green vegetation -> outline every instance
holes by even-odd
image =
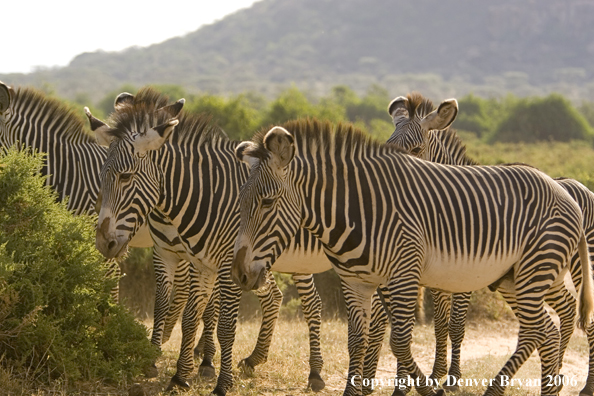
[[[138,375],[159,354],[148,342],[146,328],[140,324],[121,306],[111,302],[110,291],[118,280],[104,276],[108,267],[94,246],[94,219],[87,216],[73,216],[45,185],[44,178],[38,175],[42,163],[40,157],[11,149],[5,153],[0,153],[0,385],[3,390],[35,388],[38,384],[59,382],[67,388],[90,382],[122,383]]]
[[[506,117],[502,119],[490,139],[494,141],[513,142],[531,142],[551,140],[553,141],[592,140],[594,132],[588,122],[566,99],[559,95],[554,94],[544,98],[533,98],[518,100]]]

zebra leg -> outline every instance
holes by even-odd
[[[552,309],[556,312],[559,317],[560,323],[560,335],[559,356],[558,361],[559,371],[561,370],[565,351],[574,332],[576,316],[576,300],[566,288],[562,282],[561,284],[553,286],[546,295],[545,300]]]
[[[153,252],[153,263],[156,281],[156,289],[153,322],[153,328],[151,342],[154,345],[159,348],[164,343],[163,338],[166,319],[169,309],[169,304],[172,291],[172,286],[173,282],[167,271],[168,269],[157,248],[155,248]]]
[[[107,278],[117,277],[117,281],[116,285],[111,289],[110,294],[113,300],[117,303],[119,302],[119,280],[121,276],[121,267],[119,261],[115,259],[110,259],[106,261],[107,270],[105,276]]]
[[[585,386],[580,392],[579,396],[593,396],[594,392],[594,322],[592,322],[586,330],[587,337],[589,345],[589,367],[588,374]]]
[[[293,278],[300,298],[302,311],[308,325],[309,333],[310,359],[309,358],[310,372],[308,379],[308,387],[315,392],[318,392],[325,388],[325,383],[320,375],[323,365],[323,359],[321,354],[320,341],[321,312],[322,306],[321,300],[314,283],[313,274],[301,275],[293,274]]]
[[[471,293],[456,293],[452,295],[452,303],[450,317],[448,324],[448,331],[451,342],[451,359],[450,368],[448,372],[449,378],[455,378],[457,383],[458,379],[462,376],[460,367],[461,351],[461,345],[463,341],[465,333],[465,325],[470,301]],[[450,387],[444,385],[444,389],[454,391],[458,389],[457,384]]]
[[[193,351],[198,324],[199,320],[202,316],[215,284],[217,273],[209,268],[201,265],[197,269],[195,264],[189,267],[189,298],[184,310],[182,322],[182,338],[179,357],[177,363],[177,372],[172,378],[166,391],[170,391],[178,388],[187,389],[190,387],[188,380],[194,369]]]
[[[253,291],[259,297],[262,310],[262,321],[256,345],[250,356],[240,361],[238,367],[247,375],[253,375],[255,366],[266,362],[275,326],[278,318],[283,297],[282,293],[278,287],[272,273],[268,271],[267,280],[267,284],[265,289]]]
[[[165,323],[163,329],[163,333],[162,344],[168,341],[188,298],[188,285],[189,267],[191,264],[187,261],[183,260],[178,262],[174,270],[167,271],[170,273],[174,273],[173,278],[173,283],[170,295],[168,299],[169,303],[169,309],[165,317]],[[171,265],[168,260],[166,265]]]
[[[387,304],[383,302],[384,296],[389,295],[387,288],[379,287],[372,297],[371,306],[371,319],[369,327],[368,346],[364,360],[363,374],[363,378],[371,379],[376,377],[377,367],[385,333],[385,329],[388,321]],[[369,383],[366,387],[363,383],[362,387],[363,395],[367,395],[372,394],[373,390]]]
[[[555,379],[558,374],[559,343],[560,337],[557,329],[544,307],[544,299],[553,281],[546,279],[541,282],[530,282],[536,277],[545,273],[546,269],[550,272],[553,265],[542,266],[545,270],[539,271],[534,269],[534,264],[530,263],[519,264],[520,268],[512,281],[503,282],[498,289],[510,304],[520,323],[517,346],[515,351],[487,388],[484,395],[495,396],[502,396],[510,380],[535,349],[538,349],[541,361],[541,395],[558,395],[558,389],[547,386],[551,379]],[[537,253],[533,253],[535,261],[540,258]],[[536,287],[531,285],[537,283]]]
[[[390,317],[392,325],[390,340],[390,345],[393,353],[396,357],[398,362],[396,385],[393,396],[404,396],[410,384],[409,379],[415,380],[416,391],[422,396],[430,396],[436,394],[433,389],[433,383],[425,383],[425,377],[413,358],[411,349],[412,333],[415,321],[415,308],[419,284],[419,275],[410,270],[411,266],[407,265],[407,272],[402,271],[393,276],[389,284],[389,293]],[[443,395],[444,391],[440,389],[437,394]]]
[[[370,285],[356,282],[341,276],[341,284],[347,308],[348,318],[348,340],[349,366],[346,386],[344,391],[343,396],[356,396],[362,394],[363,368],[364,359],[367,346],[369,326],[369,315],[371,308],[371,297],[375,291]]]
[[[211,393],[218,396],[223,396],[233,386],[232,361],[232,350],[235,338],[236,328],[240,301],[242,293],[241,289],[231,280],[231,262],[223,264],[219,273],[219,290],[221,307],[224,307],[219,312],[219,317],[217,329],[217,336],[221,349],[221,361],[220,372],[215,389]],[[273,278],[274,285],[276,285]]]
[[[202,335],[197,345],[194,350],[194,359],[199,358],[201,354],[202,360],[198,370],[199,376],[205,378],[216,378],[216,371],[212,362],[216,351],[216,347],[214,339],[214,334],[220,309],[220,288],[218,279],[217,278],[213,292],[206,307],[202,318],[204,325]]]
[[[434,327],[436,344],[434,364],[430,378],[438,382],[438,384],[447,373],[447,358],[448,324],[450,318],[450,314],[452,294],[431,289],[430,290],[433,298],[434,314]]]

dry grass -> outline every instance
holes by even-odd
[[[254,377],[245,377],[235,368],[236,381],[230,395],[310,395],[315,394],[306,388],[309,370],[307,329],[303,322],[292,320],[282,320],[277,327],[268,362],[257,367]],[[479,384],[464,386],[456,394],[461,396],[482,394],[486,388],[480,384],[483,378],[488,380],[495,375],[515,348],[517,332],[517,326],[511,322],[485,323],[469,325],[462,353],[464,378],[479,379]],[[326,382],[326,388],[318,395],[334,395],[341,394],[345,384],[348,365],[347,342],[347,327],[345,322],[336,320],[323,322],[322,333],[322,350],[325,361],[322,376]],[[588,348],[584,333],[576,331],[569,348],[562,372],[569,377],[575,376],[578,385],[565,387],[560,395],[575,395],[582,389],[587,373]],[[141,381],[148,394],[159,394],[167,385],[169,379],[174,373],[181,333],[177,327],[172,338],[164,347],[164,354],[158,364],[161,373],[158,379]],[[433,360],[434,337],[432,326],[417,326],[414,332],[413,353],[417,362],[425,373],[429,374]],[[250,354],[260,324],[255,321],[239,323],[234,352],[234,362]],[[395,373],[396,361],[388,347],[387,334],[376,378],[388,381]],[[516,377],[525,381],[540,378],[540,363],[536,352],[521,369]],[[205,381],[197,378],[187,396],[208,394],[214,387],[215,381]],[[506,395],[522,396],[540,393],[538,388],[523,386],[508,387]],[[394,388],[385,387],[376,390],[375,395],[391,395]]]
[[[304,322],[295,320],[282,320],[278,323],[268,361],[257,368],[254,377],[246,377],[235,368],[235,385],[229,394],[242,396],[255,395],[314,395],[306,387],[309,370],[308,362],[309,354],[307,329]],[[484,321],[479,324],[475,323],[468,326],[462,352],[463,362],[462,369],[464,378],[480,380],[478,385],[464,386],[454,394],[461,396],[482,394],[486,388],[480,384],[481,379],[490,379],[495,375],[515,348],[518,326],[512,322],[492,322]],[[327,386],[319,395],[335,395],[342,394],[346,379],[348,364],[347,341],[347,325],[342,320],[324,321],[322,328],[322,350],[325,363],[322,374]],[[571,379],[574,375],[578,382],[576,386],[566,386],[560,395],[576,395],[583,386],[587,373],[588,347],[584,332],[576,331],[567,353],[562,372]],[[157,379],[137,379],[147,395],[165,395],[164,390],[175,370],[181,336],[181,329],[177,326],[170,341],[164,346],[164,353],[157,363],[160,373]],[[413,353],[421,369],[428,375],[433,362],[434,344],[433,326],[416,326],[413,336]],[[259,326],[257,321],[239,322],[234,351],[234,362],[249,355],[255,342]],[[387,381],[395,375],[396,360],[388,349],[388,334],[385,341],[376,378]],[[0,394],[48,396],[67,395],[59,383],[33,393],[0,387]],[[128,395],[129,384],[118,389],[91,384],[76,394],[83,395]],[[536,352],[521,369],[516,377],[525,380],[540,378],[540,365]],[[185,396],[206,395],[214,388],[216,382],[195,378],[193,386]],[[516,386],[507,388],[506,395],[521,396],[538,394],[540,389],[533,387]],[[375,390],[374,395],[391,395],[393,390],[390,386]],[[1,378],[7,374],[0,371],[0,384],[4,382]],[[218,370],[218,353],[214,363]],[[409,395],[418,395],[413,391]]]

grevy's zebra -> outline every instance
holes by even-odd
[[[114,113],[107,124],[93,118],[94,128],[100,142],[109,143],[108,156],[101,170],[102,197],[97,230],[97,247],[108,257],[117,255],[146,220],[148,214],[156,208],[176,227],[184,251],[178,253],[191,262],[190,291],[182,326],[182,344],[176,372],[168,388],[185,387],[193,368],[191,353],[198,318],[202,312],[218,275],[222,307],[219,320],[218,337],[221,348],[221,371],[214,393],[224,395],[232,384],[231,365],[232,351],[240,291],[230,280],[230,268],[236,234],[239,224],[237,197],[240,185],[247,179],[248,168],[234,160],[234,150],[238,143],[230,141],[216,128],[210,125],[207,117],[184,113],[174,116],[160,110],[167,100],[152,89],[143,89],[127,104]],[[290,273],[315,273],[330,269],[330,264],[321,251],[319,242],[304,233],[291,252],[280,260],[274,270]],[[309,381],[312,388],[323,386],[319,371],[322,365],[321,356],[317,359],[312,353],[310,360],[311,371]],[[310,334],[319,330],[319,319],[310,323]],[[320,345],[311,344],[311,352]],[[374,299],[377,308],[380,304],[379,299]],[[370,362],[369,367],[375,367],[375,362]],[[267,284],[273,279],[267,275]]]
[[[0,147],[8,147],[19,144],[46,154],[44,174],[48,175],[47,183],[57,191],[61,200],[67,198],[67,208],[77,214],[95,212],[95,206],[100,187],[99,173],[106,156],[106,149],[98,144],[86,129],[82,120],[62,103],[31,88],[12,89],[0,81]],[[185,290],[188,263],[170,256],[172,251],[179,250],[181,245],[176,241],[177,231],[157,212],[153,212],[150,221],[159,240],[154,249],[154,260],[157,283],[153,332],[151,342],[158,347],[167,340],[188,296]],[[263,316],[262,328],[255,348],[251,355],[243,361],[247,370],[266,360],[272,329],[283,296],[273,282],[272,289],[260,294]],[[320,307],[319,297],[309,276],[296,276],[295,280],[302,299],[307,298],[308,304],[302,303],[303,312],[311,327],[319,327]],[[204,314],[205,330],[203,334],[204,344],[204,358],[200,367],[201,374],[215,372],[211,362],[215,352],[213,335],[216,319],[218,298],[209,302],[209,315]],[[130,246],[147,247],[153,244],[146,226],[131,242]],[[316,359],[316,351],[319,355],[319,342],[314,333],[311,343],[313,351],[312,356],[314,364],[321,363],[321,357]],[[120,95],[115,103],[116,109],[126,102],[128,95]]]
[[[47,176],[47,184],[57,191],[60,200],[67,199],[67,208],[77,214],[95,214],[95,205],[100,187],[99,174],[100,168],[106,157],[106,150],[97,144],[78,116],[59,101],[31,88],[13,89],[0,81],[0,147],[9,147],[19,144],[47,155],[42,173]],[[152,343],[160,347],[164,326],[170,330],[164,333],[167,338],[178,317],[170,314],[166,325],[165,317],[169,303],[169,294],[162,289],[157,281],[157,300],[155,305],[164,307],[155,311],[155,322]],[[147,226],[130,242],[132,247],[149,247],[153,245]],[[154,251],[157,274],[161,266],[157,263],[162,262],[161,251],[157,245]],[[172,310],[179,312],[179,307],[173,305]],[[167,230],[167,223],[162,228]],[[175,271],[176,265],[171,266]]]
[[[580,295],[580,322],[583,328],[589,324],[593,306],[591,271],[580,208],[562,187],[538,170],[526,166],[462,167],[447,166],[419,160],[403,153],[393,146],[374,143],[352,128],[309,121],[288,123],[237,147],[236,156],[251,165],[250,175],[240,192],[241,225],[236,243],[232,272],[233,280],[246,291],[262,286],[268,271],[300,226],[305,227],[321,240],[341,280],[349,315],[349,373],[345,395],[360,394],[363,356],[366,347],[371,294],[379,284],[387,284],[392,327],[391,347],[398,360],[398,380],[406,380],[407,374],[421,382],[416,387],[421,395],[434,395],[433,388],[423,383],[424,377],[411,355],[411,333],[414,322],[414,308],[419,284],[450,292],[467,292],[488,286],[512,271],[513,276],[504,278],[501,285],[514,296],[520,327],[517,349],[485,393],[499,395],[505,391],[500,379],[514,374],[535,348],[540,352],[542,370],[542,394],[557,394],[559,390],[547,386],[547,379],[558,374],[559,333],[544,307],[544,297],[548,289],[562,284],[568,261],[578,248],[585,276]],[[404,394],[396,387],[394,394]]]
[[[479,165],[466,154],[466,148],[456,133],[450,129],[445,129],[453,120],[451,114],[444,116],[444,111],[451,106],[452,100],[446,100],[435,110],[432,102],[416,92],[393,100],[387,108],[393,119],[395,130],[388,142],[393,143],[405,151],[420,158],[434,162],[451,165]],[[583,185],[573,179],[557,178],[556,180],[575,200],[582,209],[584,230],[590,251],[591,260],[594,253],[594,194]],[[559,314],[561,325],[561,335],[559,368],[562,368],[563,356],[573,331],[575,316],[575,306],[566,288],[548,292],[546,302]],[[454,295],[453,303],[458,309],[452,308],[449,325],[449,330],[452,340],[452,355],[450,372],[456,379],[460,377],[460,345],[464,336],[464,328],[470,295]],[[440,366],[439,372],[444,372],[447,367],[447,341],[448,329],[445,325],[438,328],[436,319],[436,338],[438,346],[434,368]],[[590,349],[588,379],[580,395],[592,396],[594,389],[594,322],[586,330]],[[581,284],[582,274],[578,255],[574,255],[570,268],[572,276],[577,285]],[[433,297],[441,303],[436,308],[436,312],[447,312],[449,308],[449,293],[436,292]],[[436,120],[443,120],[445,118],[452,120],[447,125]]]

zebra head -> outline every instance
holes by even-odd
[[[414,93],[405,97],[397,97],[388,105],[388,112],[392,118],[395,130],[387,142],[395,144],[408,153],[423,159],[425,154],[428,134],[431,130],[440,130],[448,128],[456,118],[458,110],[458,105],[455,99],[444,100],[435,111],[432,102],[418,94]]]
[[[169,138],[178,122],[177,116],[186,101],[182,99],[173,105],[156,109],[145,103],[126,103],[119,106],[116,98],[116,111],[109,120],[113,127],[92,116],[87,107],[85,109],[98,143],[108,147],[107,156],[100,173],[101,187],[97,205],[98,223],[96,234],[96,247],[107,258],[119,257],[125,253],[129,242],[146,220],[159,201],[163,181],[161,168],[155,163],[153,153],[161,148]]]
[[[241,223],[235,246],[232,273],[233,281],[245,290],[257,289],[265,285],[268,271],[296,233],[301,223],[301,200],[293,187],[288,182],[291,176],[289,166],[295,155],[294,137],[282,127],[273,127],[264,137],[262,144],[244,142],[237,147],[235,152],[238,159],[247,163],[250,167],[250,175],[240,191],[239,198]]]
[[[14,92],[12,88],[0,81],[0,143],[6,145],[4,140],[8,134],[8,128],[10,124],[11,112],[11,105],[14,98]]]

